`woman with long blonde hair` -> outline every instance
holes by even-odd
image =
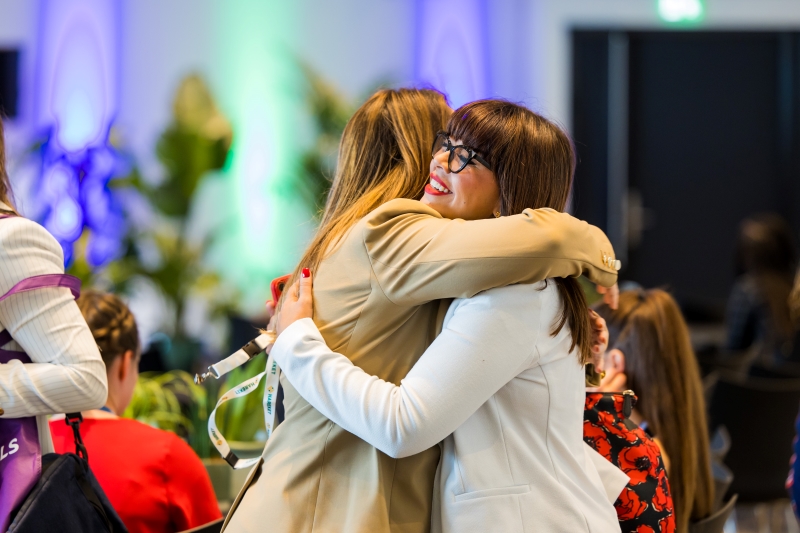
[[[610,334],[606,368],[607,374],[599,390],[613,392],[631,389],[637,395],[638,401],[631,417],[633,421],[646,427],[659,445],[665,461],[675,508],[677,531],[688,531],[688,523],[707,517],[713,510],[714,488],[711,469],[706,410],[699,368],[691,344],[688,328],[677,303],[667,292],[659,289],[626,291],[620,294],[618,310],[613,310],[602,304],[597,311],[607,322]]]
[[[439,130],[444,129],[450,111],[443,96],[435,91],[405,89],[378,91],[353,115],[342,136],[337,172],[319,231],[298,266],[315,270],[315,322],[328,345],[366,371],[396,384],[404,377],[439,332],[450,298],[467,297],[494,287],[586,274],[596,282],[609,287],[616,283],[612,246],[601,231],[554,209],[527,210],[507,217],[494,178],[479,171],[490,164],[475,151],[455,150],[463,179],[448,188],[431,172],[431,148]],[[226,527],[231,531],[324,532],[429,532],[434,480],[440,453],[437,445],[402,459],[392,458],[327,419],[304,400],[283,376],[285,420],[272,434],[262,457],[235,503]],[[460,219],[449,220],[440,210],[448,202],[458,203]],[[440,197],[439,208],[417,201],[425,191],[425,198]]]

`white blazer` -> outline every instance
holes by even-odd
[[[549,333],[562,308],[554,282],[491,289],[469,299],[455,300],[447,313],[442,332],[398,386],[367,374],[342,355],[330,351],[310,318],[295,322],[282,333],[271,350],[284,373],[299,393],[325,416],[392,457],[404,457],[420,452],[444,439],[434,498],[432,532],[476,532],[619,533],[618,518],[612,504],[629,478],[583,443],[584,371],[575,352],[569,353],[571,338],[567,325],[554,337]]]
[[[0,331],[8,329],[14,340],[1,348],[26,352],[33,363],[25,364],[15,360],[7,364],[0,364],[0,407],[3,411],[2,418],[15,418],[36,415],[40,442],[43,453],[53,452],[53,447],[46,415],[87,410],[101,407],[107,398],[107,380],[105,367],[94,339],[68,288],[42,288],[33,291],[16,294],[0,302]],[[19,216],[0,220],[0,295],[6,294],[18,281],[37,275],[64,273],[63,251],[58,242],[40,225]],[[7,209],[6,204],[0,203],[0,209]]]

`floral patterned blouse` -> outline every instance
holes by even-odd
[[[646,432],[628,419],[637,399],[631,390],[624,393],[587,393],[584,414],[584,441],[629,476],[630,481],[618,498],[615,505],[622,533],[675,533],[674,507],[666,472],[659,447]]]

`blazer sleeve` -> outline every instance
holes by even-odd
[[[41,288],[33,291],[15,294],[0,302],[0,329],[8,329],[15,342],[4,348],[25,351],[33,362],[26,365],[16,360],[0,365],[0,407],[8,418],[88,410],[101,407],[107,398],[107,381],[105,367],[94,339],[69,290],[65,288]],[[0,295],[4,294],[18,282],[35,275],[64,274],[62,248],[48,232],[36,223],[20,218],[0,220]]]
[[[406,200],[392,200],[365,218],[363,228],[364,243],[377,281],[387,298],[399,305],[415,305],[442,298],[469,298],[484,290],[517,283],[531,283],[551,277],[572,277],[585,275],[594,282],[607,286],[613,285],[617,279],[612,246],[602,231],[567,214],[550,209],[525,210],[522,214],[493,219],[469,221],[444,219],[437,212],[418,201]]]
[[[532,328],[522,320],[515,305],[492,305],[494,290],[469,300],[455,301],[455,308],[444,329],[398,386],[366,373],[344,356],[330,350],[311,319],[297,320],[279,336],[271,352],[292,386],[314,407],[332,421],[392,457],[405,457],[421,452],[442,440],[456,429],[499,390],[538,358],[536,343],[541,327]],[[525,300],[525,306],[540,305],[538,300]]]

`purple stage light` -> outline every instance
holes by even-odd
[[[470,101],[490,96],[489,33],[488,23],[489,15],[487,0],[415,0],[415,79],[423,85],[429,85],[447,94],[453,107],[458,107]]]
[[[126,227],[119,203],[115,201],[107,183],[113,176],[118,157],[108,141],[110,126],[117,112],[119,95],[118,73],[120,4],[114,0],[43,0],[40,11],[39,48],[37,59],[37,104],[38,126],[49,134],[42,150],[41,198],[45,203],[43,224],[59,241],[64,249],[66,263],[71,262],[73,245],[87,227],[90,231],[87,246],[87,260],[91,266],[98,267],[119,256]]]

